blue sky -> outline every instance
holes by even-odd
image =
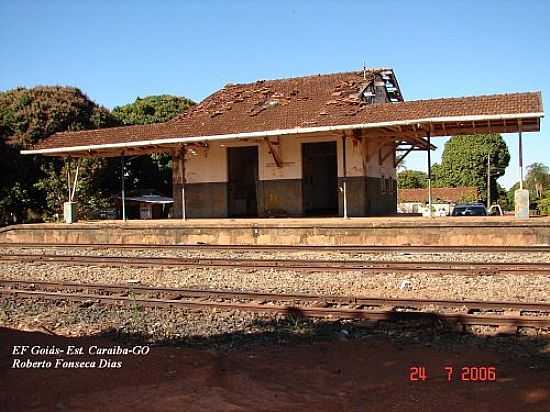
[[[549,45],[550,35],[550,1],[390,1],[282,1],[272,2],[250,1],[70,1],[0,1],[0,90],[23,86],[59,84],[77,86],[98,103],[110,108],[133,101],[136,97],[157,94],[181,95],[199,101],[227,83],[246,82],[264,79],[360,69],[364,60],[368,66],[389,66],[394,68],[406,100],[522,91],[541,90],[544,98],[550,95]],[[543,119],[542,132],[525,134],[524,149],[525,165],[536,161],[550,165],[550,134]],[[512,157],[509,168],[500,183],[508,187],[518,179],[517,135],[505,135]],[[425,154],[416,153],[407,159],[407,168],[425,169]],[[437,138],[434,143],[441,147],[432,158],[439,160],[445,139]]]

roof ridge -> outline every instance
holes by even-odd
[[[122,150],[135,144],[143,146],[162,144],[173,145],[196,141],[229,139],[247,137],[285,135],[354,129],[374,129],[394,125],[415,129],[419,121],[434,123],[433,136],[442,136],[457,133],[461,134],[485,125],[485,121],[497,121],[490,125],[495,132],[510,133],[519,128],[519,123],[509,122],[505,125],[504,120],[522,120],[523,131],[540,131],[541,110],[541,92],[521,92],[417,100],[398,103],[367,103],[358,98],[356,89],[362,84],[360,72],[349,72],[352,76],[339,74],[306,76],[294,86],[292,82],[276,82],[220,89],[204,101],[194,106],[168,122],[139,125],[117,126],[110,128],[62,132],[34,144],[34,150],[23,150],[24,154],[43,153],[54,154],[92,150]],[[472,121],[472,127],[468,128],[461,123],[464,119]],[[372,80],[372,72],[368,77]]]
[[[424,102],[431,102],[445,100],[457,100],[461,99],[482,98],[492,97],[511,96],[521,95],[538,94],[541,98],[541,104],[542,102],[542,94],[540,90],[534,90],[532,91],[528,91],[505,93],[497,93],[478,95],[456,96],[446,96],[444,97],[432,98],[409,100],[401,102],[392,103],[393,105],[409,103]],[[375,103],[378,104],[387,104],[385,103]]]
[[[253,85],[258,83],[269,82],[275,82],[291,80],[303,79],[321,77],[327,77],[340,75],[353,74],[361,75],[363,72],[362,68],[358,70],[325,73],[310,74],[306,75],[291,77],[286,77],[267,79],[260,79],[255,81],[242,83],[228,83],[220,90],[231,87]],[[383,71],[392,71],[393,73],[393,68],[387,67],[374,67],[370,68],[366,68],[366,71],[372,73],[377,73]]]

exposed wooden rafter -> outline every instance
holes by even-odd
[[[387,158],[395,152],[395,148],[394,143],[387,143],[380,146],[378,151],[379,161],[379,165],[382,165]],[[389,150],[384,154],[382,154],[385,147],[387,147],[391,150]]]
[[[268,146],[269,150],[269,152],[272,156],[278,168],[282,167],[283,162],[282,161],[279,151],[279,149],[275,147],[275,145],[279,146],[279,140],[278,136],[276,142],[273,142],[267,137],[264,138]]]
[[[394,162],[394,166],[396,169],[398,165],[414,150],[414,147],[412,147],[405,151],[405,153],[398,157]]]

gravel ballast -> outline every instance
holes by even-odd
[[[457,350],[465,344],[494,348],[507,353],[512,357],[535,357],[539,368],[550,361],[550,346],[546,333],[541,333],[536,336],[519,335],[489,336],[478,336],[484,332],[459,333],[452,326],[437,322],[416,321],[404,322],[382,322],[376,325],[356,320],[338,320],[302,319],[290,316],[234,311],[206,310],[192,311],[179,308],[145,308],[128,306],[98,305],[84,306],[80,303],[16,298],[0,298],[0,327],[5,327],[71,337],[102,335],[111,337],[122,343],[137,342],[152,344],[170,344],[203,347],[209,350],[229,350],[252,344],[285,344],[295,342],[312,342],[320,340],[335,339],[343,341],[380,336],[387,336],[394,344],[403,345],[404,350],[410,344],[423,344],[433,348]]]
[[[170,249],[164,249],[160,247],[156,249],[141,249],[137,248],[127,249],[111,248],[113,249],[93,248],[38,248],[4,247],[0,253],[5,254],[67,255],[82,256],[115,256],[138,257],[171,257],[249,259],[281,259],[324,260],[393,261],[470,262],[490,262],[527,263],[531,262],[550,263],[550,253],[540,252],[527,253],[523,252],[422,252],[401,252],[397,251],[377,252],[369,252],[305,251],[300,250],[292,251],[264,251],[237,250],[231,251],[226,250]]]
[[[0,267],[0,278],[7,279],[65,281],[90,283],[124,284],[129,280],[139,280],[143,285],[161,287],[226,289],[248,291],[260,291],[276,293],[300,293],[345,296],[362,296],[392,298],[412,298],[468,300],[500,300],[530,302],[550,302],[550,275],[524,275],[512,276],[485,275],[473,276],[447,275],[442,276],[426,273],[403,274],[390,272],[373,274],[359,271],[306,273],[302,271],[262,269],[188,268],[175,267],[147,268],[59,265],[48,263],[2,263]]]

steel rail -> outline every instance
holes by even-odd
[[[540,311],[550,311],[550,303],[541,303],[498,301],[466,300],[429,299],[399,299],[356,296],[322,295],[271,293],[252,291],[209,289],[175,288],[146,286],[135,284],[121,285],[101,283],[86,283],[25,280],[21,279],[13,280],[0,279],[0,287],[9,287],[42,288],[47,290],[68,289],[107,291],[114,293],[160,293],[177,295],[180,299],[184,297],[189,298],[244,299],[259,301],[264,300],[279,301],[341,303],[375,306],[391,305],[400,307],[423,306],[467,307],[471,309],[489,310],[494,309],[508,309]]]
[[[499,310],[512,309],[518,311],[547,312],[550,314],[550,303],[511,302],[507,301],[452,300],[400,299],[357,296],[286,294],[251,291],[157,287],[130,284],[126,285],[106,284],[96,284],[69,282],[22,280],[6,280],[0,279],[0,285],[3,289],[16,287],[18,291],[39,289],[52,290],[66,289],[118,293],[135,293],[170,294],[178,297],[172,300],[180,300],[184,298],[202,298],[236,300],[301,302],[333,304],[345,304],[357,306],[391,306],[395,308],[404,308],[432,306],[450,308],[466,308],[470,311]]]
[[[458,313],[412,312],[385,310],[373,310],[325,307],[325,308],[273,305],[227,302],[215,302],[200,300],[173,300],[120,296],[110,296],[90,294],[79,294],[9,289],[0,289],[0,295],[8,295],[36,299],[63,300],[80,302],[85,301],[92,301],[108,304],[137,304],[150,307],[182,307],[194,309],[212,309],[235,310],[262,313],[274,313],[286,315],[290,314],[308,318],[319,318],[358,319],[374,321],[391,321],[421,319],[438,319],[455,322],[465,325],[477,325],[544,328],[550,327],[550,317],[522,316],[494,315],[482,314]]]
[[[71,255],[9,254],[0,255],[0,262],[54,263],[59,264],[82,265],[101,265],[114,267],[125,266],[150,267],[166,266],[239,268],[320,271],[359,271],[378,272],[382,271],[401,272],[426,272],[444,274],[487,275],[518,274],[550,274],[550,263],[514,263],[492,262],[454,262],[412,261],[371,261],[349,260],[309,260],[287,259],[251,259],[167,257],[93,256]]]
[[[194,244],[107,244],[103,243],[93,244],[68,243],[64,244],[50,243],[20,243],[0,242],[0,247],[29,248],[42,248],[65,249],[69,248],[92,249],[139,249],[196,250],[227,251],[298,251],[331,252],[377,253],[384,252],[432,252],[439,253],[443,252],[462,253],[494,253],[498,252],[519,253],[533,253],[550,252],[550,245],[518,246],[422,246],[400,245],[383,246],[367,245],[228,245]]]

